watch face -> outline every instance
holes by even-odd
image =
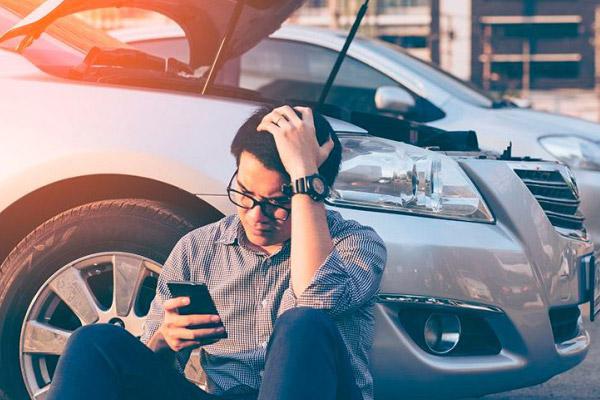
[[[325,190],[325,185],[323,181],[319,178],[315,177],[312,181],[312,185],[315,192],[320,195],[324,194],[326,189]]]

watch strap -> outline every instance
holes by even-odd
[[[313,200],[318,201],[323,201],[329,192],[327,186],[323,177],[318,174],[314,174],[312,175],[303,177],[295,180],[289,184],[282,185],[282,192],[286,195],[290,197],[296,194],[306,194],[310,196]],[[313,179],[319,179],[322,183],[324,191],[320,193],[315,190],[311,183],[315,180]]]

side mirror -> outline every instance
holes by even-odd
[[[382,86],[377,89],[375,95],[375,104],[378,110],[383,111],[389,111],[399,113],[406,113],[411,111],[415,106],[414,98],[405,90],[399,87],[391,86]]]

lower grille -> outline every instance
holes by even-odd
[[[578,306],[572,306],[568,307],[563,307],[550,310],[549,315],[555,342],[556,343],[561,343],[575,337],[580,333],[579,321],[581,313]]]
[[[446,354],[437,356],[451,357],[456,356],[478,356],[499,354],[501,350],[501,345],[497,336],[487,322],[479,316],[468,312],[455,313],[459,318],[461,326],[461,336],[459,342],[453,350]],[[433,354],[428,348],[425,343],[423,334],[425,322],[432,312],[440,312],[436,309],[432,309],[416,307],[406,307],[399,310],[398,315],[399,321],[407,332],[419,347],[426,352]]]

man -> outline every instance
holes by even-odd
[[[228,187],[229,198],[237,207],[238,213],[187,234],[176,245],[163,268],[141,342],[120,328],[108,325],[83,327],[73,334],[59,363],[48,399],[117,399],[121,398],[180,399],[372,399],[372,380],[368,367],[368,354],[374,335],[373,306],[386,259],[385,246],[373,230],[325,209],[323,201],[338,172],[341,158],[341,146],[331,127],[321,115],[314,115],[309,108],[284,106],[271,110],[259,110],[239,130],[231,146],[238,168]],[[206,283],[220,315],[178,315],[178,309],[190,303],[187,297],[172,298],[167,281],[190,281]],[[202,370],[199,374],[203,390],[186,380],[182,373],[192,349],[200,347]]]

